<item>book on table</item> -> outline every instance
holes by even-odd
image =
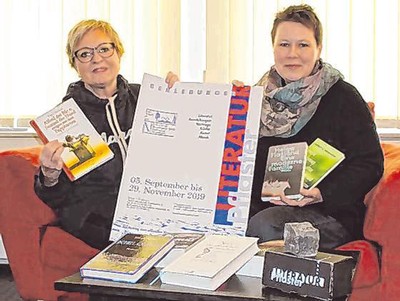
[[[289,198],[294,199],[299,199],[302,197],[300,191],[303,186],[304,173],[305,169],[307,150],[308,146],[306,142],[299,142],[297,143],[293,143],[270,146],[268,152],[264,180],[261,195],[263,201],[280,200],[280,195],[284,195]]]
[[[345,159],[345,155],[340,151],[320,138],[318,138],[308,147],[306,165],[304,177],[304,188],[310,189],[315,187],[334,169]]]
[[[233,235],[225,235],[209,234],[206,235],[175,260],[166,266],[160,273],[160,278],[163,283],[188,287],[209,290],[215,290],[235,273],[259,251],[257,244],[258,238],[250,237],[244,237]]]
[[[114,154],[79,107],[73,98],[72,98],[61,103],[52,109],[30,121],[30,124],[44,143],[55,140],[62,142],[65,149],[61,155],[64,164],[63,169],[71,181],[78,179],[100,165],[113,158]]]
[[[124,282],[136,283],[144,275],[174,247],[174,238],[170,235],[158,235],[136,234],[128,233],[112,243],[80,268],[80,273],[82,278],[92,278]]]
[[[166,266],[185,252],[205,235],[202,233],[176,233],[172,234],[174,241],[174,247],[169,251],[167,255],[163,257],[160,261],[156,263],[155,268],[159,270]]]

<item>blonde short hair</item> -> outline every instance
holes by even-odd
[[[102,31],[110,37],[112,43],[114,43],[118,56],[121,57],[124,52],[124,48],[117,32],[113,28],[110,23],[100,20],[89,19],[87,20],[83,20],[76,24],[70,31],[68,35],[68,39],[66,48],[66,52],[68,56],[70,65],[75,69],[75,65],[74,63],[75,59],[74,54],[75,48],[84,35],[90,31],[98,29]]]

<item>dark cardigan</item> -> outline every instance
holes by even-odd
[[[294,136],[289,138],[263,137],[259,139],[254,175],[250,213],[250,217],[261,210],[274,205],[261,201],[261,190],[263,182],[268,148],[273,145],[305,141],[309,144],[319,137],[346,154],[346,159],[317,186],[320,189],[324,202],[312,205],[319,208],[322,212],[335,218],[357,239],[363,237],[363,223],[366,209],[363,201],[366,194],[379,180],[383,173],[383,155],[374,123],[367,104],[357,90],[352,85],[340,79],[321,100],[317,110],[314,115],[301,131]]]

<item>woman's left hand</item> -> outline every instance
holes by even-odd
[[[177,82],[179,82],[179,76],[171,71],[169,71],[165,79],[165,81],[168,85],[168,88],[172,88],[173,85]]]
[[[302,194],[303,198],[299,199],[301,200],[296,200],[290,199],[285,196],[281,196],[281,200],[275,200],[269,201],[272,203],[276,205],[280,205],[295,206],[302,207],[304,206],[322,202],[322,196],[320,191],[317,187],[312,189],[301,189],[300,193]]]

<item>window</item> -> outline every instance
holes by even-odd
[[[0,91],[0,126],[25,126],[30,118],[47,110],[62,99],[69,83],[79,79],[74,70],[70,68],[65,52],[66,37],[70,28],[81,19],[88,18],[104,19],[110,22],[119,33],[126,49],[121,66],[121,72],[130,82],[140,82],[144,72],[163,76],[170,70],[177,72],[183,81],[200,81],[229,82],[235,78],[250,84],[254,84],[273,63],[270,32],[275,12],[291,4],[307,3],[314,7],[324,25],[323,60],[330,63],[344,74],[346,80],[356,86],[366,101],[375,100],[377,117],[383,121],[382,125],[398,127],[400,112],[400,92],[398,87],[400,82],[399,0],[376,1],[372,0],[314,0],[304,1],[282,0],[73,0],[64,1],[43,0],[1,0],[0,5]]]

